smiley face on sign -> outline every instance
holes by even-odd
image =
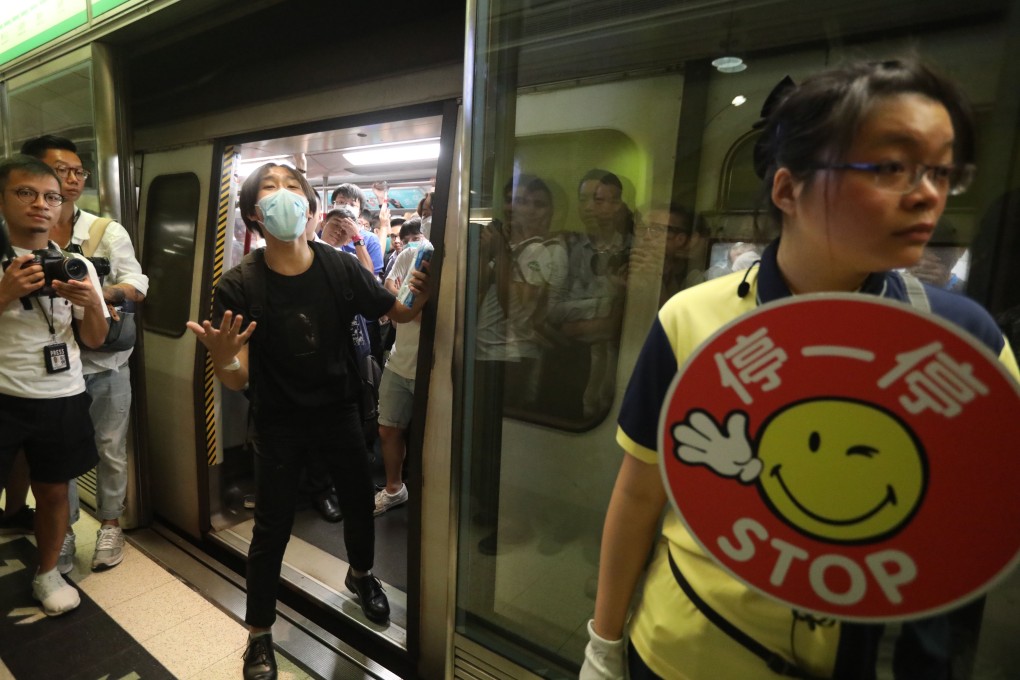
[[[894,415],[872,405],[837,399],[814,399],[787,407],[763,425],[758,454],[764,466],[759,489],[767,504],[790,525],[808,535],[830,542],[875,541],[896,531],[906,523],[920,504],[926,488],[927,466],[923,450],[912,431]]]
[[[1020,517],[1009,480],[1020,473],[1020,465],[1004,444],[1020,437],[1015,418],[1003,419],[996,415],[1020,412],[1020,396],[1016,384],[989,352],[948,324],[903,305],[864,296],[806,296],[767,306],[724,327],[694,354],[675,379],[660,420],[660,463],[671,500],[694,539],[726,570],[755,589],[796,608],[852,620],[892,620],[924,616],[955,606],[985,590],[1015,564],[1020,554]],[[897,328],[876,342],[875,327]]]

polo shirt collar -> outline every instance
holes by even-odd
[[[759,262],[756,283],[756,303],[760,305],[792,295],[778,267],[777,257],[779,238],[766,247]],[[876,272],[868,275],[858,292],[886,297],[889,292],[889,272]]]

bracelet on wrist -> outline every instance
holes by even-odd
[[[242,367],[241,363],[237,357],[235,356],[231,362],[227,364],[219,367],[223,370],[231,372],[238,371]]]

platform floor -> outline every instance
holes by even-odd
[[[132,545],[129,533],[124,562],[109,571],[93,572],[90,567],[99,522],[84,512],[75,529],[77,548],[74,570],[68,575],[84,595],[82,607],[61,617],[46,617],[31,596],[30,581],[35,571],[34,536],[0,536],[0,629],[12,627],[0,635],[0,680],[50,680],[54,678],[198,678],[208,680],[240,678],[247,633],[243,623],[225,613]],[[300,680],[313,677],[276,650],[281,680]],[[32,628],[21,635],[21,627]]]

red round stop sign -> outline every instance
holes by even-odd
[[[674,379],[660,417],[660,465],[668,493],[683,522],[704,550],[739,581],[796,609],[852,620],[879,621],[921,617],[951,608],[982,593],[1004,576],[1020,557],[1020,503],[1016,503],[1016,480],[1020,478],[1020,388],[994,355],[954,325],[900,303],[863,295],[808,295],[766,305],[719,330],[693,354]]]

